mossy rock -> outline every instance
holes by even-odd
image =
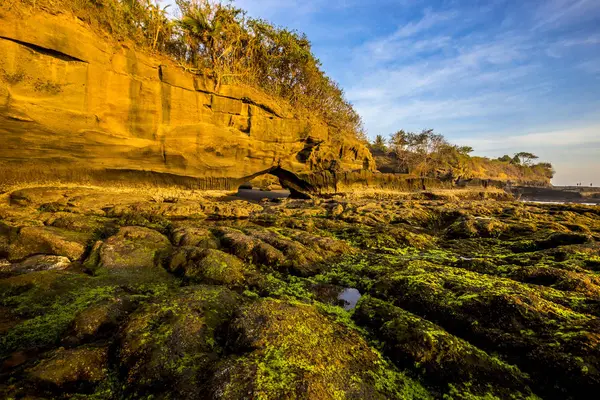
[[[479,237],[488,238],[492,238],[499,237],[509,230],[509,225],[495,218],[489,217],[476,217],[469,215],[458,218],[452,225],[451,225],[446,229],[445,236],[450,239],[462,239]]]
[[[475,218],[471,217],[462,217],[456,221],[451,225],[447,228],[445,236],[448,238],[453,238],[460,239],[476,237],[478,236],[478,231],[476,222]]]
[[[489,352],[501,352],[507,356],[507,360],[532,377],[532,389],[542,397],[552,393],[554,384],[561,388],[562,393],[581,394],[600,383],[600,354],[598,349],[597,318],[575,311],[556,302],[562,296],[560,292],[526,285],[512,280],[421,262],[409,263],[408,269],[385,276],[373,287],[370,293],[383,298],[398,306],[438,324],[448,331]],[[569,374],[564,374],[563,370],[570,370]]]
[[[236,355],[220,363],[212,384],[213,395],[223,399],[255,398],[268,399],[363,398],[376,399],[397,399],[430,398],[429,394],[421,385],[394,369],[354,331],[322,314],[313,306],[270,299],[264,299],[256,302],[241,312],[230,327],[230,344]]]
[[[121,228],[117,234],[109,238],[97,248],[97,260],[94,260],[95,254],[92,253],[90,257],[92,264],[96,261],[96,266],[110,270],[115,270],[131,268],[151,268],[160,266],[171,251],[171,244],[167,237],[158,232],[144,227],[132,226]]]
[[[15,351],[46,349],[64,342],[72,345],[71,336],[76,336],[75,341],[93,339],[97,333],[103,333],[105,328],[113,328],[109,322],[105,327],[101,321],[99,332],[83,332],[80,338],[73,329],[75,322],[82,312],[96,306],[110,303],[125,296],[130,296],[134,303],[144,302],[151,298],[160,297],[174,289],[174,279],[165,271],[161,269],[167,279],[162,276],[157,277],[155,271],[148,275],[136,270],[131,274],[114,274],[91,277],[85,274],[66,271],[41,271],[15,276],[0,280],[0,306],[9,307],[13,318],[19,322],[12,325],[0,338],[0,357],[4,357]]]
[[[293,273],[294,275],[307,276],[313,275],[319,271],[322,266],[319,263],[323,260],[323,256],[302,244],[284,235],[276,230],[268,229],[247,229],[248,234],[252,237],[262,241],[280,251],[284,256],[282,259],[279,255],[275,255],[277,262],[275,263],[280,271]]]
[[[575,245],[581,245],[590,242],[591,238],[587,235],[579,233],[563,232],[556,232],[543,239],[537,240],[524,240],[516,242],[511,246],[511,250],[515,252],[531,252],[555,248],[560,246]]]
[[[443,396],[447,396],[456,391],[460,392],[459,398],[531,398],[532,394],[529,386],[529,378],[516,367],[508,364],[474,346],[468,342],[453,335],[433,323],[383,301],[365,295],[359,302],[354,317],[358,324],[372,329],[377,339],[383,343],[384,353],[400,367],[414,370],[418,373]]]
[[[63,256],[67,257],[71,260],[77,260],[85,253],[85,246],[91,237],[91,233],[80,233],[52,227],[25,227],[20,229],[19,233],[15,240],[11,242],[9,250],[9,255],[8,259],[12,261],[19,261],[33,255],[40,254]]]
[[[15,316],[19,318],[21,322],[13,327],[0,338],[0,357],[4,356],[18,350],[41,349],[58,344],[69,326],[79,312],[96,303],[112,297],[115,291],[113,286],[97,287],[92,283],[92,279],[84,275],[60,271],[40,271],[0,280],[0,298],[3,305],[11,307]]]
[[[195,247],[182,247],[175,252],[169,264],[169,270],[184,277],[191,282],[201,282],[211,284],[234,285],[232,286],[240,285],[244,280],[244,273],[245,267],[243,262],[233,255],[214,249],[203,249]]]
[[[106,223],[110,221],[109,219],[100,217],[93,215],[89,215],[63,212],[53,213],[49,218],[44,221],[46,225],[75,232],[83,232],[87,233],[96,231],[102,229]]]
[[[204,398],[207,377],[211,375],[212,367],[218,358],[221,351],[219,334],[222,326],[231,318],[240,300],[235,293],[222,288],[205,286],[190,286],[180,293],[168,297],[163,301],[147,305],[134,313],[123,327],[119,337],[119,348],[117,358],[125,381],[129,383],[125,389],[125,396],[135,398],[152,395],[160,398],[164,396],[181,399],[189,399]]]
[[[230,228],[219,228],[216,232],[220,239],[221,243],[221,248],[227,251],[245,261],[272,266],[282,264],[285,260],[285,256],[281,251],[257,238],[247,235],[242,231]]]
[[[173,230],[172,235],[173,243],[177,246],[189,246],[210,249],[217,249],[219,246],[219,242],[209,229],[198,227],[181,227]]]
[[[336,239],[330,236],[316,234],[298,230],[292,230],[286,229],[281,232],[291,239],[300,243],[310,250],[315,252],[323,258],[325,259],[345,254],[353,253],[355,251],[345,241]]]
[[[70,343],[75,342],[83,342],[97,339],[104,334],[110,334],[115,331],[119,324],[125,317],[135,306],[129,298],[125,297],[116,297],[91,306],[79,312],[71,323],[68,332],[66,333],[67,337],[62,341]]]
[[[95,347],[85,346],[72,349],[66,349],[62,348],[52,352],[44,359],[35,366],[26,371],[29,380],[42,388],[48,388],[59,393],[66,391],[91,391],[95,385],[107,378],[108,368],[108,347]]]

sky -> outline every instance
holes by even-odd
[[[600,186],[600,0],[238,0],[233,3],[250,14],[307,34],[325,72],[339,83],[362,118],[369,137],[373,138],[378,134],[387,136],[400,129],[415,131],[431,127],[454,143],[473,147],[476,155],[494,157],[528,151],[553,164],[557,172],[553,181],[554,185],[582,184]]]

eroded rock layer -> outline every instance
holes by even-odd
[[[211,79],[187,73],[167,59],[149,55],[97,33],[70,15],[22,15],[0,14],[0,183],[57,179],[76,181],[115,179],[115,171],[130,173],[124,178],[130,181],[155,179],[139,171],[167,174],[159,179],[174,181],[183,177],[200,178],[202,188],[230,188],[245,178],[277,166],[294,173],[329,168],[332,161],[347,170],[374,169],[374,162],[368,150],[355,139],[336,138],[329,127],[317,119],[299,116],[290,106],[250,87],[224,85],[218,88]]]

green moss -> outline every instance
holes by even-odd
[[[169,236],[172,230],[172,224],[170,220],[160,215],[149,213],[124,213],[116,220],[116,224],[123,227],[130,226],[139,226],[155,230],[165,235]]]
[[[50,346],[58,342],[62,335],[78,313],[90,306],[105,300],[112,299],[117,288],[113,286],[92,288],[88,287],[75,289],[57,298],[47,306],[41,307],[35,301],[35,297],[28,293],[9,300],[18,303],[14,310],[31,314],[31,308],[24,312],[24,308],[28,308],[32,305],[37,308],[37,314],[43,310],[43,314],[33,316],[13,328],[0,339],[3,357],[16,350]],[[36,293],[35,296],[41,295]]]
[[[360,301],[354,317],[358,323],[371,329],[378,340],[382,342],[383,351],[401,368],[410,368],[438,391],[447,396],[454,394],[448,387],[459,388],[461,395],[486,398],[489,394],[502,399],[510,395],[520,399],[532,393],[527,385],[528,377],[517,368],[489,355],[466,341],[450,334],[439,326],[383,301],[365,295]]]
[[[42,271],[0,280],[0,299],[2,305],[12,308],[13,312],[22,322],[15,326],[0,338],[1,349],[4,356],[14,351],[48,347],[58,343],[70,324],[80,312],[92,306],[114,298],[119,293],[128,292],[128,296],[133,302],[145,301],[150,298],[163,296],[174,289],[172,283],[154,275],[145,274],[141,271],[112,275],[106,275],[92,278],[82,274],[59,271]]]
[[[299,303],[268,299],[253,303],[235,320],[232,327],[235,333],[236,345],[253,350],[248,353],[227,363],[223,367],[230,375],[225,384],[218,389],[224,398],[238,398],[243,393],[254,398],[267,399],[292,398],[350,398],[354,397],[403,399],[408,398],[429,398],[428,392],[417,382],[412,380],[389,364],[354,331],[321,314],[313,307]]]
[[[101,261],[98,252],[88,248],[91,277],[77,272],[81,267],[75,262],[67,272],[3,273],[0,283],[0,308],[9,312],[3,321],[2,357],[21,350],[53,354],[53,346],[103,342],[111,345],[111,369],[107,380],[94,389],[96,398],[207,397],[210,389],[223,398],[399,398],[508,399],[544,397],[576,398],[594,390],[599,380],[598,328],[600,280],[595,272],[599,265],[600,216],[589,207],[545,206],[505,202],[435,200],[422,201],[342,199],[344,212],[334,219],[327,213],[332,204],[326,201],[268,203],[246,221],[204,221],[201,229],[195,220],[177,220],[174,231],[168,218],[136,213],[112,215],[118,222],[85,214],[71,216],[49,205],[27,217],[28,224],[39,226],[38,213],[49,228],[71,240],[97,240],[108,241],[121,224],[148,226],[169,234],[177,247],[170,259],[171,274],[151,262],[153,268],[97,268]],[[84,315],[96,319],[116,297],[132,307],[99,335],[94,328],[79,337],[73,331],[73,318]],[[364,295],[356,309],[349,312],[335,305],[338,289],[355,287]],[[18,229],[0,226],[4,248],[15,240]],[[20,366],[8,373],[24,389]],[[122,254],[112,254],[120,264],[132,253],[124,246]],[[185,278],[184,264],[197,274],[194,279]],[[30,198],[19,206],[20,213],[35,202]],[[77,397],[75,387],[66,389],[65,397]],[[219,286],[188,286],[194,280]],[[244,264],[230,252],[252,261]],[[2,212],[14,223],[13,211]],[[143,251],[154,251],[144,243]],[[223,286],[241,293],[240,297]]]

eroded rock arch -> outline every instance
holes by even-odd
[[[316,192],[316,188],[311,184],[302,179],[294,173],[279,166],[275,166],[266,170],[250,175],[239,180],[240,184],[247,182],[261,175],[269,174],[277,177],[284,188],[290,191],[290,198],[308,199],[311,198],[311,194]]]

